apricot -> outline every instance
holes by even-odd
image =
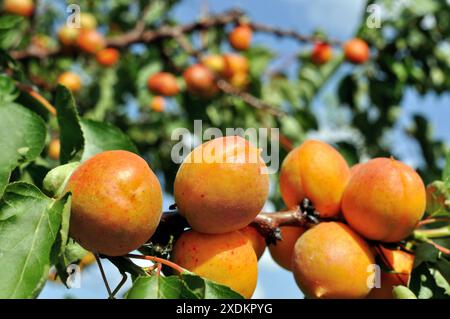
[[[240,25],[235,28],[232,31],[229,35],[229,41],[232,47],[237,50],[247,50],[250,46],[251,41],[253,32],[249,25]]]
[[[120,55],[119,51],[117,49],[111,48],[106,48],[97,52],[96,57],[97,62],[102,65],[107,67],[115,65],[119,59]]]
[[[374,287],[367,298],[376,299],[394,299],[393,290],[395,286],[402,285],[407,286],[413,268],[414,260],[414,255],[408,253],[400,250],[388,249],[380,246],[381,253],[386,263],[392,270],[392,272],[381,272],[380,288]]]
[[[60,150],[61,148],[59,139],[54,139],[49,143],[48,150],[48,155],[51,159],[55,160],[59,160],[60,154]]]
[[[202,58],[201,61],[202,64],[212,71],[218,74],[222,74],[224,71],[225,66],[225,62],[223,56],[216,54],[212,54],[214,55],[209,55]]]
[[[70,223],[70,235],[84,248],[93,252],[111,256],[121,256],[140,247],[152,236],[159,223],[162,211],[162,191],[158,180],[146,162],[136,154],[126,151],[117,150],[103,152],[92,157],[80,165],[71,176],[64,191],[72,193],[72,207]]]
[[[367,44],[364,40],[357,38],[353,38],[355,39],[350,40],[344,44],[344,54],[346,59],[351,62],[355,64],[361,64],[365,62],[369,59],[370,54],[370,50],[368,45]]]
[[[331,146],[323,142],[315,140],[308,140],[301,145],[290,152],[283,161],[280,174],[280,188],[282,197],[284,202],[287,207],[291,207],[300,204],[305,197],[311,200],[321,217],[333,217],[339,214],[342,195],[350,177],[350,170],[344,158]]]
[[[72,46],[76,44],[79,33],[79,29],[75,28],[66,25],[62,25],[58,31],[58,38],[61,43],[66,46]]]
[[[150,105],[151,110],[155,111],[156,112],[163,112],[165,108],[165,102],[164,97],[160,96],[156,96],[151,100]]]
[[[83,11],[80,15],[80,28],[82,29],[91,30],[96,28],[97,26],[97,21],[94,15],[90,13],[84,12]]]
[[[387,242],[396,242],[402,240],[411,233],[422,216],[425,210],[426,200],[425,187],[419,175],[409,166],[392,158],[375,158],[362,165],[351,179],[343,195],[342,204],[343,215],[351,227],[365,237],[369,239]]]
[[[362,167],[363,163],[359,163],[354,165],[350,168],[350,175],[352,178],[361,167]]]
[[[3,9],[6,13],[13,14],[25,17],[30,17],[34,12],[35,7],[34,2],[33,0],[4,0],[3,3]]]
[[[226,54],[222,57],[224,57],[224,72],[223,72],[225,77],[231,77],[236,74],[241,73],[248,73],[249,69],[249,64],[247,58],[241,55],[237,54]]]
[[[257,281],[257,257],[250,241],[238,231],[215,235],[205,234],[191,230],[182,234],[176,242],[172,252],[172,258],[173,262],[190,271],[200,276],[226,286],[239,293],[246,298],[251,298],[256,287]]]
[[[174,196],[179,211],[187,220],[193,229],[205,233],[223,233],[241,229],[250,224],[263,207],[267,199],[269,190],[269,177],[267,173],[267,168],[260,155],[260,149],[256,148],[243,138],[238,136],[226,136],[209,141],[197,147],[187,156],[177,172],[174,185]]]
[[[370,291],[371,280],[374,276],[374,258],[367,243],[356,233],[346,225],[338,222],[323,222],[318,225],[306,231],[297,241],[294,247],[292,269],[296,282],[304,294],[310,298],[330,298],[349,299],[366,297]]]
[[[102,34],[93,29],[82,29],[77,38],[77,44],[80,49],[87,53],[91,54],[95,54],[106,46],[106,42]]]
[[[331,60],[333,55],[332,48],[329,44],[322,42],[318,42],[320,43],[316,43],[311,54],[311,59],[314,64],[318,65],[322,65],[330,61]]]
[[[176,78],[173,74],[166,72],[159,72],[152,75],[148,78],[147,83],[148,88],[152,93],[165,96],[173,96],[179,93],[179,89],[178,84]]]
[[[249,77],[248,73],[240,72],[239,72],[230,77],[228,80],[231,85],[237,88],[242,89],[246,88],[249,83]]]
[[[294,248],[295,244],[298,239],[305,231],[305,229],[301,227],[291,226],[284,226],[280,227],[282,239],[281,241],[277,241],[276,244],[269,246],[269,250],[272,257],[275,262],[285,269],[290,271],[292,268],[292,263],[294,252]]]
[[[265,238],[261,235],[257,229],[251,226],[247,226],[239,231],[252,242],[251,243],[256,255],[258,260],[260,259],[266,248],[266,245]]]
[[[81,78],[76,74],[72,72],[64,72],[58,77],[57,82],[65,86],[74,93],[79,91],[80,90],[82,85]]]
[[[189,67],[184,71],[183,75],[188,91],[195,95],[198,95],[204,97],[211,97],[217,93],[217,87],[215,81],[215,77],[212,71],[208,69],[208,68],[201,64],[196,64]]]

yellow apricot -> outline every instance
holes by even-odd
[[[241,233],[250,240],[255,251],[258,261],[266,249],[266,244],[265,239],[258,231],[257,229],[251,226],[248,226],[240,230]]]
[[[380,245],[380,253],[382,254],[382,258],[385,262],[392,272],[381,272],[380,288],[374,287],[367,298],[374,299],[390,299],[394,298],[393,293],[393,288],[398,285],[402,285],[407,286],[411,272],[412,272],[414,261],[414,255],[408,253],[400,250],[388,249]]]
[[[257,279],[257,260],[255,252],[250,241],[239,231],[221,234],[204,234],[191,230],[182,234],[176,242],[172,252],[172,261],[184,268],[200,276],[218,283],[229,287],[246,298],[251,298],[256,287]]]
[[[342,299],[363,298],[367,296],[370,291],[374,276],[374,258],[367,243],[357,234],[346,225],[338,222],[324,222],[306,231],[297,241],[294,248],[293,266],[292,270],[296,281],[303,293],[310,298],[338,298]]]
[[[371,160],[360,167],[351,179],[343,195],[342,206],[343,215],[351,227],[365,237],[369,239],[387,242],[396,242],[402,240],[411,233],[425,211],[426,199],[425,187],[419,175],[410,167],[392,158],[378,158]]]
[[[282,164],[280,175],[280,187],[282,198],[287,207],[291,207],[300,204],[304,198],[310,199],[322,217],[333,217],[339,214],[342,195],[350,177],[350,170],[344,158],[332,147],[324,142],[313,140],[308,140],[288,154]]]
[[[296,242],[301,235],[305,232],[305,228],[294,226],[284,226],[280,227],[282,239],[281,241],[277,241],[275,245],[270,245],[269,248],[270,253],[275,262],[276,262],[282,267],[290,271],[292,268],[292,263],[294,251],[294,247]]]
[[[227,136],[212,140],[197,147],[187,156],[177,172],[174,185],[174,195],[178,209],[186,218],[193,229],[205,233],[223,233],[241,229],[251,223],[263,207],[267,199],[269,190],[269,178],[266,165],[260,155],[260,149],[256,148],[243,138],[238,136]]]

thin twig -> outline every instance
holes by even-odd
[[[123,286],[126,282],[128,278],[126,273],[125,272],[121,272],[122,278],[121,280],[112,293],[112,297],[114,298],[115,296]]]
[[[95,254],[95,257],[101,273],[102,279],[104,283],[108,293],[109,297],[109,299],[113,299],[114,298],[109,284],[107,280],[106,275],[103,268],[101,261],[98,254]]]
[[[180,273],[186,272],[185,271],[183,268],[176,264],[168,260],[161,258],[153,256],[149,256],[132,254],[127,254],[126,257],[131,258],[147,260],[163,264],[175,270]]]

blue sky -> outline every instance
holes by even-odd
[[[267,0],[263,1],[259,0],[234,1],[228,0],[209,0],[209,7],[212,12],[219,12],[236,6],[245,10],[253,20],[285,28],[292,28],[300,32],[307,34],[318,28],[323,29],[330,37],[344,40],[352,37],[359,23],[365,1],[361,0]],[[425,115],[433,124],[435,136],[450,142],[450,127],[447,122],[450,117],[450,95],[446,94],[440,97],[431,94],[421,98],[412,90],[407,90],[402,105],[402,114],[399,129],[392,134],[392,141],[397,146],[395,155],[413,165],[420,163],[418,159],[419,150],[415,144],[410,142],[404,143],[405,136],[401,132],[400,127],[409,124],[412,114],[417,113]],[[259,264],[259,282],[254,298],[301,298],[302,295],[294,281],[292,274],[276,265],[266,250]],[[68,290],[60,284],[49,283],[42,292],[41,298],[58,298],[70,295],[74,297],[85,298],[102,298],[106,297],[106,291],[101,281],[98,268],[94,265],[83,272],[81,288]],[[257,34],[254,38],[254,43],[261,43],[276,49],[279,57],[290,56],[299,51],[299,44],[293,41],[277,39],[269,35]],[[174,10],[174,15],[182,22],[188,22],[198,17],[203,0],[186,0]],[[337,82],[337,77],[327,85],[319,99],[315,101],[315,105],[322,105],[327,94],[332,94]],[[112,265],[106,264],[109,277],[114,284],[121,280],[118,273]],[[173,201],[169,195],[165,195],[165,210]]]

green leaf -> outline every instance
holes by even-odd
[[[450,217],[450,207],[448,203],[448,199],[450,199],[450,186],[442,181],[435,181],[427,186],[426,193],[427,197],[426,202],[426,208],[427,212],[430,216],[437,217]]]
[[[170,276],[168,277],[158,276],[153,276],[139,277],[135,280],[132,287],[126,295],[127,299],[180,299],[183,286],[181,280],[178,276]]]
[[[59,166],[55,168],[48,172],[43,181],[43,188],[47,193],[53,197],[58,197],[62,196],[65,186],[73,171],[77,168],[80,163],[78,162],[73,162],[63,165]]]
[[[446,154],[446,161],[442,176],[442,180],[446,183],[448,189],[449,187],[450,189],[450,149]]]
[[[0,17],[0,30],[3,32],[8,29],[12,29],[13,28],[20,23],[23,19],[23,17],[16,15],[8,15]]]
[[[25,163],[34,160],[42,151],[45,145],[46,129],[45,124],[39,116],[18,104],[12,103],[4,103],[0,102],[0,137],[0,150],[2,154],[0,157],[0,198],[8,182],[12,170],[17,167],[20,163]]]
[[[417,297],[411,290],[404,286],[400,286],[395,286],[393,289],[393,295],[394,299],[417,299]]]
[[[243,299],[243,297],[239,294],[228,287],[222,285],[188,272],[186,272],[181,275],[182,280],[186,284],[190,291],[193,291],[196,296],[200,299]]]
[[[32,185],[24,183],[14,183],[7,187],[3,198],[0,203],[0,267],[2,271],[0,275],[0,298],[33,298],[37,296],[45,284],[50,266],[50,259],[52,247],[57,237],[61,222],[61,217],[67,199],[55,201],[42,194],[39,189]]]
[[[75,101],[70,91],[65,87],[61,85],[58,85],[56,91],[56,99],[55,106],[57,110],[57,118],[60,129],[61,150],[60,157],[60,162],[64,164],[75,158],[79,152],[83,149],[83,135],[79,121],[78,113],[77,113]]]
[[[0,75],[0,102],[10,102],[14,101],[17,97],[18,95],[18,91],[13,79],[5,75]]]
[[[82,161],[86,160],[94,155],[107,150],[126,150],[132,152],[137,153],[137,149],[129,137],[116,127],[108,123],[102,123],[89,120],[82,120],[80,122],[85,140]]]

